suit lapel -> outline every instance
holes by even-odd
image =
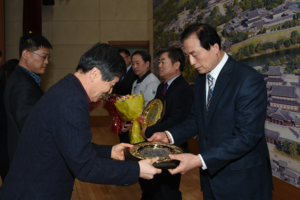
[[[213,114],[215,108],[222,95],[223,92],[227,84],[230,79],[230,73],[232,72],[233,68],[233,60],[229,57],[227,61],[221,71],[217,79],[217,81],[215,85],[209,108],[206,115],[206,126],[207,126]],[[206,109],[206,103],[205,105],[205,111]]]
[[[164,94],[165,97],[172,93],[172,91],[173,91],[177,88],[178,84],[182,81],[180,80],[183,79],[182,75],[180,75],[180,76],[176,78],[168,88],[165,95]],[[160,92],[162,93],[162,89]]]

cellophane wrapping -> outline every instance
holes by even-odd
[[[141,128],[139,123],[138,122],[142,114],[144,107],[144,98],[143,93],[140,93],[140,95],[134,95],[136,94],[130,95],[126,95],[121,97],[115,102],[115,106],[122,120],[129,121],[133,121],[133,125],[129,135],[130,135],[130,144],[134,144],[145,141],[141,134]]]

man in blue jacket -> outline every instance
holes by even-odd
[[[241,200],[271,200],[273,185],[269,154],[264,132],[264,125],[266,116],[267,98],[266,86],[263,77],[255,69],[234,60],[221,50],[221,41],[215,29],[207,24],[193,24],[185,29],[181,36],[185,53],[189,58],[190,62],[199,73],[196,78],[194,92],[195,96],[191,112],[184,122],[177,126],[168,129],[167,133],[170,141],[179,145],[195,135],[199,136],[199,155],[190,154],[170,155],[171,159],[181,160],[179,167],[169,171],[173,174],[186,172],[198,167],[201,169],[200,174],[201,186],[205,200]],[[149,140],[159,140],[168,141],[165,132],[157,132]]]
[[[90,131],[90,124],[89,103],[98,101],[98,99],[111,92],[112,88],[118,81],[121,76],[125,74],[126,67],[123,59],[114,48],[106,44],[102,44],[98,43],[84,53],[80,60],[75,73],[66,76],[48,90],[44,95],[37,103],[29,114],[22,131],[16,153],[9,172],[0,190],[0,200],[14,200],[18,199],[23,200],[65,200],[71,198],[75,177],[82,181],[103,184],[126,185],[136,183],[139,177],[147,179],[153,178],[153,175],[162,171],[153,167],[152,163],[156,162],[158,158],[149,159],[138,162],[120,161],[113,161],[112,158],[122,160],[124,159],[123,151],[125,147],[131,147],[131,144],[121,144],[114,146],[99,145],[91,143],[92,135]]]

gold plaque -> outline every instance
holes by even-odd
[[[157,163],[165,162],[169,162],[173,160],[169,157],[169,154],[179,154],[183,153],[183,150],[179,147],[178,146],[167,143],[159,142],[142,142],[144,143],[139,143],[134,145],[134,147],[129,150],[130,154],[136,158],[143,160],[143,159],[147,159],[155,157],[159,157],[159,159]]]
[[[162,117],[162,116],[164,113],[164,104],[161,100],[156,98],[149,102],[143,112],[144,120],[141,126],[143,127],[141,128],[147,128],[147,127],[155,125]]]

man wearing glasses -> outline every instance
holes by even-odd
[[[23,125],[29,113],[34,106],[44,93],[40,86],[41,79],[40,75],[44,74],[50,57],[50,50],[52,46],[48,40],[42,35],[34,33],[24,34],[20,39],[19,48],[20,60],[18,65],[12,73],[6,84],[4,94],[4,103],[7,116],[8,150],[10,163],[12,162],[17,146],[21,131],[22,131]]]

